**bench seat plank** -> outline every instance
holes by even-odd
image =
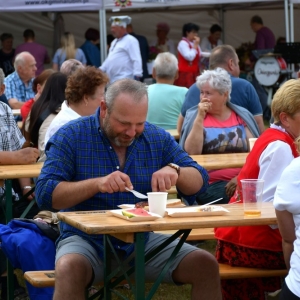
[[[265,277],[282,276],[286,276],[288,272],[286,269],[279,270],[275,270],[255,268],[238,267],[234,266],[234,267],[224,264],[219,264],[219,270],[221,279],[251,278]],[[36,287],[53,287],[55,284],[55,274],[53,269],[49,271],[28,271],[24,273],[24,278],[32,285]],[[126,284],[125,280],[123,283]]]

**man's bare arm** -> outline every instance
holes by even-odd
[[[286,211],[281,211],[275,210],[279,228],[282,238],[282,244],[285,263],[288,270],[290,269],[290,257],[294,250],[294,248],[293,244],[296,239],[295,229],[295,225],[294,221],[293,216],[290,212]]]
[[[39,150],[35,148],[26,148],[16,151],[0,151],[0,165],[14,165],[27,164],[31,164],[36,162],[40,154]]]
[[[179,190],[186,195],[191,195],[195,194],[202,188],[203,184],[203,179],[200,173],[196,168],[190,167],[184,167],[180,168],[180,174],[179,177],[176,170],[168,166],[167,166],[153,173],[151,185],[154,192],[159,191],[163,192],[169,189],[173,186],[176,185]]]
[[[25,102],[21,102],[17,100],[19,99],[14,98],[10,98],[9,100],[8,98],[8,102],[11,108],[14,109],[19,109],[23,106]]]
[[[88,199],[93,197],[96,193],[112,193],[121,191],[125,191],[125,187],[131,189],[133,188],[132,184],[128,175],[119,171],[116,171],[104,177],[94,178],[76,182],[68,182],[64,181],[59,183],[54,190],[52,196],[52,207],[55,209],[65,209],[76,205]]]
[[[263,133],[265,130],[264,122],[263,120],[263,116],[261,115],[257,115],[259,116],[254,116],[254,118],[256,121],[259,128],[260,133]]]
[[[184,118],[181,113],[178,118],[177,125],[177,130],[179,134],[179,136],[181,135],[181,131],[184,120]]]

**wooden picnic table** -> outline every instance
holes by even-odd
[[[21,114],[20,109],[12,109],[12,112],[14,116],[17,116]]]
[[[196,217],[184,217],[176,218],[168,216],[152,221],[136,222],[132,222],[118,218],[105,211],[59,212],[58,217],[60,220],[88,234],[103,234],[104,244],[104,253],[110,253],[109,243],[111,235],[126,242],[131,242],[135,243],[135,262],[133,267],[127,268],[120,261],[120,266],[113,271],[115,275],[119,269],[126,270],[127,275],[135,273],[135,282],[134,291],[135,299],[145,299],[145,263],[166,247],[179,236],[184,235],[178,242],[180,248],[183,243],[192,229],[233,226],[256,225],[272,225],[277,224],[275,210],[272,203],[263,203],[261,216],[249,217],[244,216],[243,208],[242,204],[237,203],[233,204],[221,205],[229,210],[229,214],[218,216]],[[163,245],[159,245],[160,249],[155,249],[155,253],[145,255],[145,245],[144,232],[167,230],[177,229],[178,231],[169,238]],[[115,286],[116,282],[120,282],[124,278],[124,274],[113,283],[111,282],[110,267],[110,255],[104,255],[103,265],[104,263],[104,295],[110,297],[111,289]],[[160,275],[154,284],[146,298],[151,299],[155,293],[161,281],[163,274]],[[170,259],[171,261],[176,254],[175,249]]]
[[[167,129],[166,131],[170,133],[175,139],[175,140],[179,140],[179,136],[180,137],[178,132],[177,129]]]
[[[220,169],[231,168],[239,168],[243,167],[244,164],[249,153],[224,153],[220,154],[215,154],[195,155],[191,155],[192,159],[196,161],[199,165],[203,166],[205,169],[210,170]]]

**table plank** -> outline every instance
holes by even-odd
[[[196,161],[199,165],[203,166],[205,169],[210,170],[220,169],[231,168],[238,168],[243,167],[244,164],[249,153],[227,153],[223,154],[219,154],[197,155],[191,155],[192,159]]]
[[[235,153],[233,154],[221,154],[199,155],[192,155],[191,157],[199,164],[208,170],[214,169],[218,169],[232,167],[242,167],[247,157],[248,153]],[[30,177],[38,177],[40,173],[43,163],[34,163],[36,164],[22,165],[0,165],[0,179],[8,179]]]
[[[21,114],[20,109],[12,109],[12,112],[14,116],[17,116]]]
[[[34,177],[38,177],[41,171],[41,169],[43,165],[43,163],[34,163],[36,164],[20,165],[1,165],[0,168],[0,179],[8,179],[21,178]]]
[[[179,140],[179,134],[177,130],[178,129],[167,129],[166,131],[170,133],[172,137],[173,136],[175,139],[175,140]]]
[[[261,216],[253,217],[248,217],[244,216],[242,204],[233,204],[221,205],[230,211],[230,213],[226,215],[220,216],[198,217],[178,218],[167,217],[153,221],[141,222],[131,222],[117,218],[108,214],[98,213],[97,211],[75,212],[59,212],[57,217],[61,220],[89,234],[114,234],[140,232],[147,232],[151,231],[183,229],[205,228],[224,227],[231,226],[272,225],[277,224],[275,210],[272,203],[263,203]]]

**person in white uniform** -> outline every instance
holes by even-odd
[[[278,183],[274,198],[274,205],[279,227],[283,242],[283,250],[285,263],[289,272],[284,282],[280,296],[280,300],[293,300],[300,299],[300,203],[298,199],[298,196],[300,192],[300,157],[293,160],[288,167],[284,170]],[[299,150],[300,140],[299,138],[296,141]]]
[[[127,24],[131,24],[131,18],[128,16],[119,16],[117,17],[112,17],[108,20],[111,22],[111,32],[115,38],[111,44],[108,56],[100,67],[100,69],[106,73],[110,79],[110,83],[112,83],[119,79],[127,78],[132,79],[140,80],[143,74],[142,67],[142,61],[140,51],[139,43],[137,39],[131,35],[127,33],[126,28]]]

